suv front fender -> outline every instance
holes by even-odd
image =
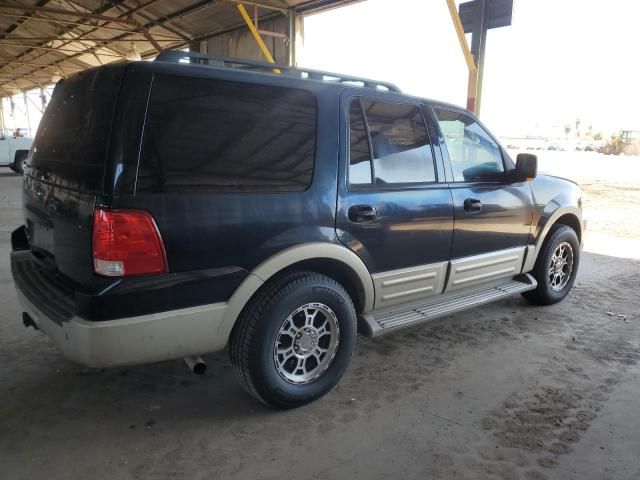
[[[578,231],[576,231],[582,246],[584,235],[584,224],[582,216],[582,194],[578,185],[567,180],[547,175],[539,175],[532,183],[532,189],[535,203],[533,215],[534,225],[523,272],[527,272],[533,269],[537,257],[552,226],[563,218],[570,218],[572,222],[567,222],[570,226],[576,225]],[[564,219],[561,223],[565,223]]]

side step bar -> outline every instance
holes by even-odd
[[[370,337],[378,337],[405,328],[423,323],[458,312],[489,303],[523,292],[535,289],[537,285],[536,281],[530,274],[523,274],[489,286],[485,286],[464,292],[458,292],[447,295],[433,297],[410,304],[402,305],[361,315],[361,324],[364,328],[364,333]]]

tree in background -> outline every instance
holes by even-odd
[[[569,136],[569,135],[571,131],[571,127],[572,128],[570,124],[565,124],[564,128],[565,138],[567,141]]]
[[[581,122],[579,118],[580,117],[577,117],[575,123],[575,130],[576,138],[579,138],[580,136],[580,131],[579,129]]]

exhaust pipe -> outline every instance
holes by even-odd
[[[207,366],[203,359],[199,356],[184,357],[185,362],[190,370],[197,375],[204,375],[207,369]]]

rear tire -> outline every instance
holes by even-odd
[[[24,151],[18,151],[15,155],[13,164],[10,167],[15,173],[22,174],[24,173],[25,166],[28,155],[28,152]]]
[[[231,337],[230,348],[230,358],[240,383],[247,392],[265,404],[280,408],[294,408],[318,399],[330,391],[338,382],[344,373],[351,359],[357,332],[355,308],[351,299],[343,287],[333,279],[314,272],[296,272],[276,280],[255,297],[241,315]]]
[[[559,224],[552,226],[544,243],[533,270],[531,273],[538,283],[537,289],[522,293],[524,297],[532,303],[539,305],[550,305],[561,301],[567,296],[575,281],[580,259],[580,244],[576,233],[570,226]]]

